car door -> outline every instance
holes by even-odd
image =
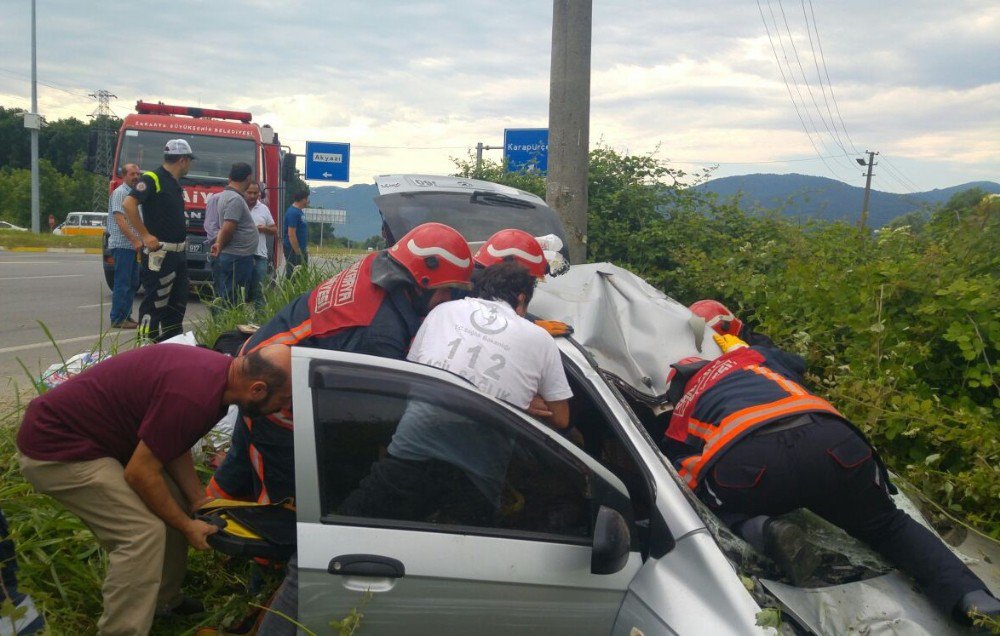
[[[363,614],[362,625],[374,633],[578,634],[610,633],[629,584],[641,564],[627,491],[619,479],[557,434],[513,408],[480,393],[460,378],[431,367],[358,355],[296,348],[293,355],[299,569],[299,620],[305,626],[320,633],[355,610]],[[611,533],[625,537],[619,560],[612,568],[596,565],[608,537],[607,512],[617,520]]]

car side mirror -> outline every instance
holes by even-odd
[[[631,541],[629,528],[623,516],[618,511],[603,505],[599,509],[595,523],[591,561],[591,573],[596,574],[613,574],[622,570],[627,563]]]

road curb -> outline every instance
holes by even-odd
[[[102,254],[101,248],[57,248],[35,247],[15,247],[9,248],[0,246],[0,252],[4,251],[13,252],[28,252],[39,253],[43,252],[56,253],[87,254]]]

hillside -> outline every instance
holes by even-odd
[[[856,222],[863,203],[864,189],[826,178],[796,174],[779,175],[771,174],[754,174],[715,179],[697,186],[698,190],[716,193],[721,197],[728,198],[740,195],[740,207],[746,210],[760,209],[780,209],[787,215]],[[942,189],[908,194],[893,194],[873,189],[869,206],[869,225],[878,228],[899,216],[947,201],[955,193],[977,187],[989,193],[1000,193],[1000,184],[987,181],[978,181]]]
[[[700,185],[695,189],[714,193],[725,199],[741,194],[740,203],[743,210],[766,209],[780,209],[787,215],[856,222],[863,202],[863,189],[828,178],[794,174],[784,175],[754,174],[715,179]],[[348,210],[347,225],[336,227],[335,234],[358,242],[381,233],[381,220],[373,199],[378,194],[375,184],[357,184],[349,187],[325,186],[312,188],[311,207]],[[988,181],[978,181],[951,187],[904,195],[872,190],[868,222],[871,227],[879,227],[902,215],[943,203],[956,193],[973,188],[979,188],[989,193],[1000,193],[1000,184]]]

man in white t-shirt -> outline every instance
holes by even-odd
[[[473,383],[477,388],[542,419],[555,430],[566,431],[569,427],[569,399],[572,395],[555,341],[544,329],[523,318],[537,279],[516,260],[492,265],[474,278],[474,297],[443,303],[429,313],[412,343],[407,359],[452,371]],[[464,499],[462,523],[486,524],[497,511],[514,442],[507,433],[428,401],[411,400],[388,447],[386,456],[374,465],[371,473],[340,507],[339,514],[417,519],[434,511],[437,501]],[[473,486],[456,495],[463,481]]]
[[[252,217],[258,231],[258,244],[257,251],[254,257],[254,267],[248,296],[248,300],[258,306],[263,305],[263,288],[270,274],[270,266],[277,229],[271,212],[267,206],[260,201],[261,190],[258,182],[252,181],[244,194]]]

